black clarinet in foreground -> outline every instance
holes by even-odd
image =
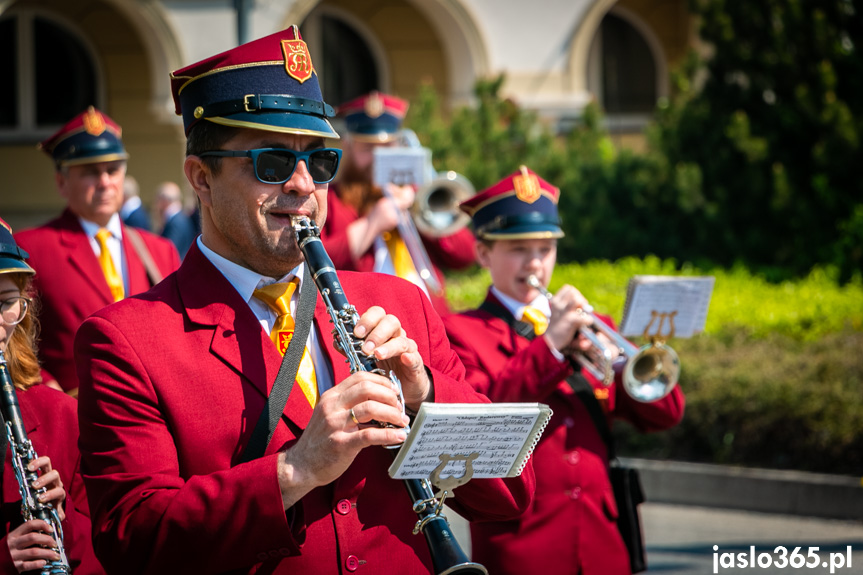
[[[304,255],[306,263],[331,317],[335,346],[345,354],[351,366],[351,374],[360,371],[375,372],[386,376],[374,359],[361,351],[362,341],[353,337],[353,331],[359,318],[355,308],[349,303],[342,289],[332,261],[323,247],[316,224],[307,217],[295,217],[293,221],[299,247]],[[448,575],[457,573],[467,575],[489,575],[482,565],[470,561],[457,542],[445,516],[435,511],[437,501],[427,480],[407,479],[405,483],[413,504],[413,508],[419,517],[415,534],[420,531],[424,534],[429,547],[436,575]],[[401,389],[400,383],[391,372],[388,377]]]
[[[25,521],[41,519],[53,527],[52,537],[55,543],[53,550],[59,554],[61,559],[49,562],[41,569],[41,575],[70,575],[71,571],[63,543],[63,533],[60,519],[56,510],[51,503],[41,503],[37,497],[48,490],[44,487],[35,490],[31,484],[39,477],[35,471],[28,471],[27,466],[38,457],[27,435],[22,418],[16,391],[10,377],[4,353],[0,350],[0,409],[5,422],[12,462],[22,501],[22,515]]]

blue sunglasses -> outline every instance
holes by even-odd
[[[255,170],[255,175],[260,182],[270,184],[282,184],[290,179],[300,161],[305,161],[310,174],[314,182],[318,184],[328,183],[333,180],[336,175],[341,156],[341,149],[325,148],[309,150],[303,152],[279,148],[265,148],[261,149],[229,151],[224,150],[208,151],[196,154],[200,157],[251,157]]]

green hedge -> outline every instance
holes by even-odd
[[[565,282],[577,286],[598,310],[620,320],[628,280],[635,274],[687,275],[714,275],[716,280],[704,334],[688,339],[675,339],[669,342],[680,354],[682,366],[681,386],[688,399],[683,423],[673,430],[644,436],[634,432],[626,423],[615,427],[621,453],[627,455],[837,473],[860,473],[863,464],[863,286],[859,280],[839,286],[835,268],[817,268],[801,280],[773,284],[740,268],[729,270],[702,270],[651,257],[627,258],[614,262],[558,265],[550,286],[552,291]],[[449,277],[447,287],[450,305],[457,310],[475,307],[482,301],[490,281],[486,271],[476,271]]]

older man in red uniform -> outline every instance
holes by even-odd
[[[402,136],[402,122],[410,105],[406,100],[378,92],[372,92],[339,106],[338,114],[344,118],[347,131],[343,146],[344,156],[338,180],[330,186],[328,201],[330,211],[321,236],[337,268],[358,271],[376,271],[399,276],[420,286],[430,298],[436,310],[442,315],[448,313],[442,269],[464,269],[474,263],[474,237],[466,227],[441,237],[419,236],[421,247],[426,251],[431,269],[427,270],[436,280],[437,286],[428,284],[420,277],[423,258],[410,253],[405,238],[400,238],[397,226],[400,210],[407,213],[413,203],[416,190],[411,186],[400,186],[390,183],[387,188],[390,197],[384,197],[381,188],[373,183],[374,149],[386,146],[405,145]]]
[[[101,310],[85,322],[76,337],[83,471],[91,502],[96,553],[110,573],[148,573],[430,573],[433,562],[423,537],[411,534],[417,518],[404,486],[386,474],[393,455],[379,446],[402,442],[407,418],[390,379],[363,370],[353,375],[331,340],[329,315],[319,299],[297,376],[263,455],[245,460],[244,454],[282,363],[282,337],[303,326],[308,297],[316,295],[293,230],[292,218],[303,215],[321,225],[327,216],[327,185],[338,168],[339,151],[325,147],[325,139],[338,137],[328,120],[333,109],[324,103],[308,50],[295,26],[176,71],[172,76],[176,110],[183,115],[188,141],[184,170],[201,203],[202,231],[177,272],[150,291]],[[408,414],[423,402],[488,402],[465,382],[463,368],[446,340],[444,326],[419,287],[389,275],[340,272],[341,288],[361,315],[353,336],[362,341],[362,349],[400,378]],[[518,478],[473,481],[460,488],[454,507],[470,519],[500,520],[516,516],[529,506],[534,479],[530,468]],[[367,425],[374,420],[391,426]]]
[[[39,318],[42,328],[38,358],[67,394],[76,395],[78,384],[72,353],[74,334],[84,319],[97,310],[124,297],[143,292],[179,266],[179,255],[171,242],[142,230],[132,229],[122,223],[119,214],[123,201],[123,186],[128,155],[123,146],[120,127],[106,115],[92,107],[71,120],[56,133],[39,145],[51,157],[55,166],[55,180],[59,193],[67,202],[66,208],[59,217],[39,227],[18,232],[15,237],[19,245],[30,253],[30,263],[36,271],[34,286],[41,303]]]
[[[581,311],[588,303],[579,291],[569,284],[560,288],[550,301],[526,280],[532,275],[547,286],[556,263],[556,240],[563,236],[557,213],[558,190],[525,167],[461,205],[471,217],[479,241],[477,249],[479,263],[490,270],[492,284],[482,308],[443,318],[452,344],[465,365],[467,380],[478,390],[497,402],[543,402],[553,409],[553,417],[532,456],[537,482],[536,500],[527,513],[514,520],[471,524],[473,556],[495,574],[543,573],[549,575],[626,575],[630,571],[628,554],[616,525],[617,509],[609,477],[607,447],[573,381],[571,354],[587,351],[590,344],[577,333],[593,320]],[[642,431],[663,430],[681,421],[685,399],[677,386],[667,397],[655,403],[638,403],[623,391],[619,375],[607,388],[584,370],[581,389],[596,398],[609,425],[614,418],[626,419]],[[516,321],[535,325],[532,341],[518,334]],[[601,316],[611,326],[611,318]]]

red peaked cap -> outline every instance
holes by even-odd
[[[121,138],[122,130],[119,125],[104,113],[91,106],[70,120],[55,133],[37,146],[51,157],[59,167],[127,159],[128,155],[125,150]]]
[[[475,235],[479,238],[492,240],[501,239],[557,238],[564,236],[560,224],[557,207],[559,190],[526,167],[521,166],[519,171],[512,174],[460,204],[460,209],[471,216]]]
[[[331,138],[339,138],[327,118],[335,116],[333,108],[324,102],[310,53],[296,26],[292,26],[284,30],[239,46],[171,73],[172,90],[176,113],[183,116],[186,135],[198,121],[203,119],[223,125]]]
[[[398,97],[373,91],[343,104],[338,109],[338,115],[344,118],[347,130],[354,139],[370,142],[388,142],[398,136],[409,106],[409,102]]]
[[[18,246],[13,236],[12,229],[4,220],[0,219],[0,274],[7,273],[18,273],[35,274],[35,271],[25,261],[30,255]]]

